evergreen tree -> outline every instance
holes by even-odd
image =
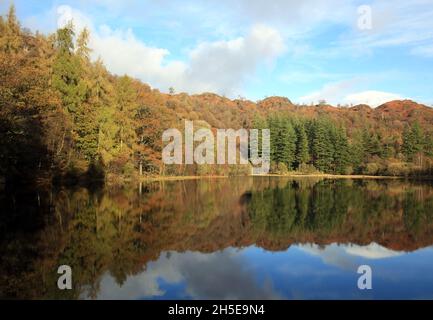
[[[95,64],[92,65],[90,74],[89,87],[91,91],[91,99],[90,103],[97,111],[97,117],[96,121],[97,127],[97,149],[98,155],[100,155],[104,164],[108,165],[117,154],[120,149],[116,142],[116,136],[119,130],[115,120],[116,110],[115,93],[113,84],[108,80],[109,78],[108,73],[100,59],[98,59]]]
[[[262,117],[258,114],[256,113],[253,118],[252,125],[252,129],[262,130],[263,129],[268,129],[268,127],[266,119]],[[258,157],[261,157],[262,155],[262,135],[260,131],[259,132],[257,141],[254,141],[255,144],[257,144],[258,150]]]
[[[406,126],[403,135],[403,145],[402,150],[408,162],[411,162],[418,159],[418,163],[422,162],[422,154],[424,150],[425,143],[425,139],[423,131],[418,122],[417,122],[410,126]]]
[[[347,136],[346,131],[342,126],[341,128],[337,128],[333,129],[332,133],[332,137],[334,148],[334,165],[333,163],[334,168],[334,172],[338,174],[345,174],[349,165],[350,165],[350,161],[349,157],[350,155],[349,144]]]
[[[319,120],[314,123],[312,147],[313,153],[313,163],[317,169],[323,172],[332,172],[333,162],[334,147],[332,143],[328,122],[323,120]]]
[[[295,161],[296,143],[296,134],[291,123],[287,118],[279,116],[273,116],[269,118],[269,124],[271,132],[271,160],[276,164],[283,163],[289,170],[292,168]]]
[[[87,89],[82,79],[83,72],[80,61],[74,53],[74,33],[73,26],[71,23],[57,31],[56,42],[57,55],[56,56],[53,67],[53,86],[60,92],[64,107],[70,114],[75,123],[75,118],[77,112],[85,98],[87,91]]]
[[[357,131],[354,135],[352,141],[349,148],[350,148],[349,153],[351,161],[350,161],[355,173],[361,173],[363,164],[366,159],[366,154],[363,141],[362,132]]]
[[[298,168],[302,165],[308,163],[310,159],[308,137],[303,123],[301,123],[296,126],[296,165]]]
[[[369,158],[376,156],[379,157],[382,155],[382,148],[380,138],[376,132],[372,132],[366,128],[365,128],[363,132],[363,147],[365,151],[366,157]]]

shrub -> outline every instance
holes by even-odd
[[[298,169],[298,172],[302,174],[319,174],[320,172],[320,171],[316,169],[313,165],[309,164],[301,164]]]
[[[289,172],[288,168],[287,168],[286,164],[282,163],[278,163],[277,168],[277,172],[275,173],[282,175],[288,174]]]
[[[364,173],[368,175],[374,175],[378,174],[378,173],[380,169],[380,165],[376,163],[367,163],[365,169],[364,168]]]
[[[409,171],[409,169],[406,163],[402,162],[396,162],[388,164],[386,171],[387,174],[393,176],[404,176],[408,175]]]

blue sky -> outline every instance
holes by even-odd
[[[427,104],[433,104],[433,0],[310,0],[300,1],[278,0],[271,1],[255,0],[209,0],[205,1],[177,0],[125,0],[121,2],[116,0],[15,0],[19,17],[25,27],[48,33],[72,19],[78,29],[88,26],[92,33],[93,58],[102,57],[108,69],[114,73],[134,76],[163,91],[173,86],[177,92],[199,93],[209,91],[232,97],[242,96],[252,100],[258,100],[272,95],[286,96],[296,102],[312,103],[324,99],[334,104],[367,103],[376,106],[386,101],[401,98],[409,98]],[[5,14],[10,0],[0,0],[0,11]],[[371,28],[358,23],[371,16]]]

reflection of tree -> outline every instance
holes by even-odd
[[[241,247],[257,245],[270,250],[283,250],[294,243],[315,243],[321,245],[337,242],[344,243],[368,244],[374,241],[389,248],[399,250],[412,250],[432,244],[433,218],[433,187],[425,185],[411,185],[394,182],[333,181],[329,180],[320,181],[265,178],[232,179],[174,182],[157,182],[144,185],[141,194],[133,188],[94,192],[84,189],[40,192],[40,194],[6,195],[0,198],[2,212],[8,212],[0,219],[1,237],[0,248],[3,255],[0,264],[0,297],[41,298],[96,298],[102,277],[109,272],[121,286],[128,277],[142,272],[149,262],[157,259],[162,252],[173,251],[182,252],[189,251],[212,252],[230,247]],[[57,267],[63,263],[73,268],[74,291],[61,292],[56,288]]]

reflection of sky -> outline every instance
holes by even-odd
[[[433,298],[433,248],[426,248],[412,253],[394,252],[374,243],[368,246],[342,245],[335,244],[324,247],[313,245],[294,246],[285,252],[273,253],[254,247],[239,250],[232,248],[210,254],[204,254],[192,252],[180,253],[171,252],[163,253],[157,261],[149,263],[143,273],[129,277],[122,287],[118,286],[110,275],[106,273],[101,282],[99,298],[104,299],[401,299],[416,299]],[[373,291],[360,291],[357,287],[358,276],[357,271],[359,265],[371,265],[373,272]]]

